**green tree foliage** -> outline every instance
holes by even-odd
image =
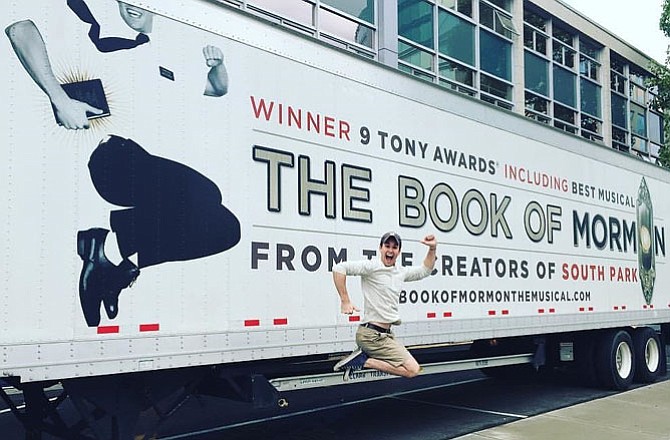
[[[658,96],[657,101],[651,104],[660,110],[665,109],[664,113],[664,125],[665,141],[660,151],[659,158],[659,162],[663,167],[670,168],[670,118],[667,111],[670,110],[670,57],[666,50],[666,55],[665,66],[652,61],[650,67],[650,71],[654,76],[649,82],[649,86],[657,87],[658,91]],[[670,37],[670,0],[664,0],[662,12],[659,22],[659,27],[667,37]]]
[[[662,13],[659,22],[659,28],[664,32],[666,36],[670,37],[670,0],[664,0],[663,5]]]

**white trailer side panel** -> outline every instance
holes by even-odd
[[[403,238],[403,263],[420,265],[426,248],[418,242],[427,233],[436,233],[439,241],[437,271],[430,279],[407,285],[401,301],[402,326],[396,331],[408,345],[670,321],[670,283],[667,272],[665,227],[670,211],[666,198],[670,188],[667,171],[447,91],[247,16],[216,3],[192,0],[183,5],[156,1],[130,2],[155,13],[148,43],[114,52],[100,52],[87,37],[89,27],[62,3],[15,2],[7,8],[3,25],[31,19],[42,36],[54,75],[62,83],[100,78],[110,115],[92,121],[89,129],[69,130],[57,124],[49,99],[19,60],[8,39],[2,44],[0,97],[9,110],[2,122],[1,240],[3,251],[0,373],[29,381],[345,351],[352,347],[356,320],[341,315],[329,268],[337,261],[374,255],[381,233],[395,229]],[[160,258],[149,260],[138,250],[140,274],[133,287],[122,289],[116,317],[103,312],[99,325],[87,325],[80,303],[82,260],[77,253],[77,233],[92,228],[110,229],[110,212],[131,210],[151,219],[131,224],[135,241],[149,241]],[[182,230],[165,239],[176,218],[198,225],[208,212],[199,209],[195,195],[138,166],[115,176],[113,164],[91,171],[91,157],[107,134],[131,139],[152,157],[185,167],[219,189],[222,204],[240,222],[240,240],[224,251],[211,251],[206,244],[218,228],[206,222],[190,236]],[[111,186],[165,189],[148,211],[104,193],[90,172],[103,174]],[[87,0],[105,36],[137,37],[121,19],[116,2]],[[225,96],[205,96],[212,46],[222,51],[229,81]],[[655,283],[645,297],[638,254],[643,243]],[[353,301],[362,307],[361,293],[351,282]]]

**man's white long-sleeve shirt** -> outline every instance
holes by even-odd
[[[401,321],[398,311],[399,300],[403,282],[416,281],[430,276],[431,270],[423,265],[412,267],[393,266],[387,267],[378,259],[337,263],[333,268],[332,271],[349,276],[361,276],[361,287],[364,297],[364,313],[363,322],[377,322],[398,325]]]

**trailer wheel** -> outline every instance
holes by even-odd
[[[633,333],[633,342],[634,346],[636,370],[635,375],[636,382],[649,383],[656,381],[659,376],[662,363],[661,359],[663,352],[660,337],[652,328],[646,327],[637,328]]]
[[[598,343],[596,355],[596,368],[601,384],[607,388],[622,391],[629,388],[633,381],[635,369],[635,362],[633,344],[632,339],[628,332],[621,330],[611,330],[604,333]]]

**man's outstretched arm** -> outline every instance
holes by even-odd
[[[17,56],[26,71],[38,86],[42,89],[56,109],[57,118],[65,128],[72,129],[89,128],[89,123],[86,113],[87,111],[99,115],[102,111],[83,102],[71,99],[64,91],[54,74],[48,56],[46,46],[40,33],[35,24],[30,20],[22,20],[9,25],[5,30]]]
[[[346,283],[346,279],[347,277],[345,273],[340,272],[333,270],[333,280],[341,302],[341,312],[344,314],[348,314],[350,315],[359,310],[351,301],[347,290]]]
[[[426,235],[421,241],[424,245],[428,246],[428,250],[423,262],[424,266],[432,271],[434,267],[436,259],[436,254],[437,240],[434,235]]]

